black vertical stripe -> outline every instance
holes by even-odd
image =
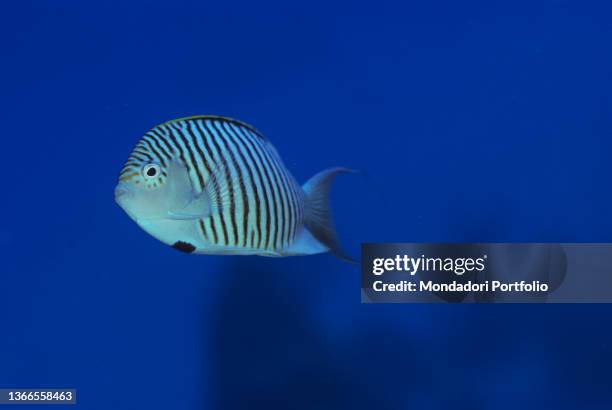
[[[194,146],[207,174],[210,176],[211,172],[208,166],[206,157],[199,142],[201,140],[196,135],[192,127],[195,125],[193,121],[189,121],[186,128],[189,135],[192,141]]]
[[[225,132],[231,137],[230,139],[237,151],[241,161],[249,176],[249,182],[251,186],[251,193],[254,199],[255,209],[254,215],[255,215],[256,222],[252,228],[257,233],[257,237],[260,238],[261,234],[260,227],[261,224],[260,219],[260,203],[258,195],[259,195],[251,166],[249,162],[248,163],[245,154],[249,155],[249,159],[254,165],[255,162],[241,139],[234,134],[233,130],[231,130],[228,124],[224,122],[223,124]],[[250,236],[249,246],[255,248],[253,233]],[[248,218],[244,217],[244,224],[245,240],[246,242],[247,222]],[[249,200],[248,195],[245,199],[248,205]],[[259,172],[257,168],[255,168],[255,172]],[[244,189],[243,184],[241,189]],[[260,179],[261,181],[261,176],[259,174]]]
[[[286,194],[284,190],[283,186],[279,179],[277,170],[273,163],[270,160],[270,158],[268,158],[271,167],[273,171],[274,178],[280,199],[281,205],[281,213],[279,216],[280,223],[277,230],[277,242],[279,243],[278,248],[284,247],[283,239],[285,228],[285,224],[287,219],[285,214],[286,204]]]
[[[184,152],[174,135],[173,130],[169,127],[164,127],[163,130],[165,131],[167,140],[166,138],[167,143],[174,147],[174,152],[175,152],[179,154],[179,158],[185,166],[187,166],[187,162],[184,156]]]
[[[130,158],[133,158],[140,162],[140,163],[148,161],[147,160],[145,157],[138,153],[132,152],[130,156]]]
[[[197,177],[199,183],[200,191],[204,191],[204,185],[205,185],[203,176],[196,160],[195,155],[192,149],[188,139],[185,135],[180,127],[177,123],[171,123],[171,127],[175,130],[175,135],[180,139],[184,146],[184,150],[189,160],[189,161],[186,165],[189,171],[193,172]]]
[[[150,151],[155,155],[162,165],[162,166],[166,167],[167,163],[165,156],[155,147],[153,142],[147,137],[144,137],[143,140],[144,144],[146,144]]]
[[[276,246],[280,248],[284,246],[282,242],[282,237],[284,230],[284,225],[286,218],[285,212],[286,204],[284,189],[279,179],[279,170],[272,158],[266,147],[260,145],[274,179],[274,185],[276,189],[277,198],[276,199],[278,205],[280,202],[281,214],[277,214],[277,218],[276,243],[280,243]],[[252,133],[251,134],[245,130],[245,133],[250,137],[256,141],[259,142]]]
[[[147,152],[145,147],[138,147],[132,152],[144,156],[147,161],[152,162],[154,161],[153,157]]]
[[[230,245],[229,237],[228,235],[225,218],[223,213],[218,214],[218,215],[220,223],[219,223],[221,227],[221,231],[223,235],[223,240],[219,239],[219,244],[224,245]],[[215,219],[213,219],[212,222],[216,226],[217,223]]]
[[[283,166],[283,174],[290,196],[289,200],[291,208],[291,220],[290,229],[288,233],[288,242],[290,243],[294,241],[298,220],[298,202],[299,200],[296,193],[296,185],[294,180],[287,170]]]
[[[200,219],[198,220],[200,229],[202,234],[204,238],[204,239],[208,240],[207,235],[207,233],[205,227],[204,220],[202,219]]]
[[[211,138],[207,131],[203,128],[203,122],[199,121],[194,121],[194,123],[198,132],[197,133],[200,137],[199,141],[201,141],[203,145],[203,150],[210,160],[209,165],[210,172],[209,177],[210,178],[216,179],[217,177],[211,168],[213,167],[216,161],[213,151],[212,151],[208,141]],[[221,202],[215,204],[218,208],[214,214],[210,218],[211,229],[215,243],[221,244],[219,241],[215,217],[217,217],[221,220],[221,225],[224,236],[224,239],[227,243],[227,232],[225,226],[225,221],[223,215],[224,212],[223,205]],[[213,181],[212,184],[217,199],[219,199],[221,194],[218,181]]]
[[[261,154],[258,143],[255,143],[249,138],[244,135],[241,128],[235,127],[238,132],[247,143],[257,159],[257,163],[265,175],[265,177],[262,181],[262,186],[265,187],[266,193],[265,202],[267,214],[266,223],[265,236],[266,240],[265,245],[265,249],[270,249],[271,242],[274,243],[273,233],[270,228],[270,223],[272,218],[275,217],[270,209],[270,202],[267,197],[269,197],[271,201],[275,201],[274,196],[274,191],[272,187],[272,180]],[[274,213],[276,213],[276,205],[274,208]],[[277,219],[275,219],[276,224]]]
[[[225,147],[225,143],[221,138],[217,138],[207,123],[208,122],[204,122],[204,126],[211,136],[211,140],[216,149],[219,154],[219,158],[224,174],[225,179],[224,183],[227,187],[229,195],[229,215],[228,215],[232,232],[234,236],[234,242],[237,242],[237,229],[234,216],[235,210],[235,203],[233,182],[232,181],[229,168],[224,150],[222,150],[217,140],[218,139]],[[228,245],[230,244],[229,237],[226,236]],[[237,243],[232,243],[232,245],[237,245]]]
[[[244,184],[244,177],[242,173],[242,169],[238,160],[234,157],[234,150],[238,152],[244,166],[248,169],[247,165],[241,152],[237,147],[235,142],[228,134],[225,130],[221,129],[218,122],[213,122],[213,124],[220,135],[226,137],[222,139],[226,145],[227,152],[238,176],[238,180],[242,204],[243,204],[242,226],[243,240],[239,245],[247,247],[247,235],[249,215],[249,201]],[[234,149],[233,150],[228,147],[228,143],[232,145]],[[252,177],[249,170],[250,177]]]
[[[251,248],[255,248],[254,242],[255,238],[255,232],[254,228],[251,228],[249,231],[249,241],[248,241],[250,249]]]
[[[231,170],[228,164],[228,159],[235,168],[235,162],[231,151],[228,147],[226,140],[225,135],[221,134],[217,134],[216,128],[214,122],[209,123],[211,124],[204,124],[210,132],[215,135],[216,139],[222,147],[222,155],[226,178],[230,195],[230,208],[229,217],[234,239],[234,245],[238,246],[240,245],[239,241],[236,217],[236,199],[234,191],[234,182]]]
[[[288,219],[286,227],[284,239],[285,241],[285,246],[288,246],[292,239],[293,235],[293,229],[295,222],[296,217],[295,214],[295,200],[292,189],[284,168],[280,168],[281,174],[281,178],[285,187],[285,190],[287,194],[288,212]]]
[[[165,147],[163,147],[158,139],[159,138],[152,133],[146,135],[146,138],[150,139],[161,153],[163,157],[165,157],[169,162],[171,159],[171,154],[167,151]]]
[[[276,249],[278,240],[279,239],[282,221],[282,216],[279,212],[281,211],[280,206],[281,206],[280,195],[278,189],[278,182],[275,183],[276,176],[274,172],[273,167],[269,162],[265,155],[265,151],[259,144],[255,144],[256,148],[261,150],[261,162],[267,176],[267,180],[271,191],[273,194],[272,198],[274,205],[274,213],[275,229],[270,231],[270,241],[272,246],[271,249]]]
[[[256,225],[258,228],[258,244],[252,246],[262,249],[266,248],[266,242],[268,237],[268,233],[270,229],[270,222],[271,214],[268,202],[268,187],[263,175],[262,176],[263,169],[259,161],[255,157],[256,153],[253,147],[249,145],[251,141],[246,141],[245,137],[239,134],[236,130],[234,125],[230,124],[228,128],[234,136],[236,141],[240,143],[243,149],[241,149],[253,165],[252,167],[247,164],[247,169],[254,171],[259,181],[253,180],[253,191],[256,209]],[[264,222],[262,218],[262,214],[265,210],[264,216],[266,221],[266,227],[263,226]],[[262,210],[261,206],[262,201],[264,206]]]
[[[165,146],[168,152],[173,153],[173,154],[177,152],[177,148],[172,146],[165,136],[159,131],[162,129],[155,129],[155,128],[149,131],[153,134],[153,135],[157,137],[161,144]]]
[[[214,218],[211,216],[209,219],[211,230],[211,232],[213,236],[213,242],[214,244],[218,244],[218,237],[216,229],[214,223]]]
[[[277,157],[272,154],[273,160],[276,164],[277,168],[279,172],[280,178],[285,194],[285,198],[287,203],[285,225],[285,229],[283,233],[283,246],[286,247],[289,243],[290,233],[294,222],[294,218],[293,199],[284,168]]]
[[[139,168],[141,164],[138,162],[134,162],[131,157],[124,165],[124,166],[121,172],[122,174],[130,170],[128,169],[130,168],[134,168],[138,169]]]
[[[203,123],[200,121],[194,121],[192,122],[195,126],[195,131],[194,135],[197,134],[198,149],[200,149],[205,155],[208,172],[210,177],[213,177],[213,167],[216,162],[213,151],[212,151],[208,141],[209,136],[207,131],[203,127]],[[220,192],[217,185],[215,185],[217,198],[219,198]],[[222,208],[220,211],[223,212]]]
[[[214,160],[215,165],[218,171],[219,166],[223,166],[223,157],[218,145],[215,140],[214,135],[213,137],[203,121],[202,123],[197,123],[202,127],[204,138],[206,142],[208,148],[213,145],[218,158]],[[224,235],[224,245],[229,245],[229,237],[227,232],[227,228],[224,216],[225,208],[224,210],[221,202],[220,202],[218,215],[221,222],[221,228]],[[219,181],[215,181],[213,184],[216,192],[217,198],[220,198]],[[219,177],[218,172],[213,170],[212,177],[215,179]],[[232,197],[233,197],[233,190],[230,190]],[[233,202],[233,198],[230,197],[230,202]],[[225,169],[225,170],[227,174],[227,169]],[[215,221],[213,218],[213,222]]]

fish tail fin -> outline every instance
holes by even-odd
[[[329,249],[330,252],[341,259],[355,264],[355,261],[343,251],[339,242],[333,222],[329,198],[331,184],[337,175],[345,173],[358,173],[357,171],[346,168],[337,167],[324,170],[311,177],[302,187],[305,194],[304,226],[320,244]]]

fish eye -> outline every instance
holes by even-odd
[[[148,164],[144,167],[142,172],[144,177],[148,179],[158,177],[161,172],[159,165],[155,164]]]

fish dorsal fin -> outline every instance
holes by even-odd
[[[167,125],[179,122],[186,122],[198,120],[207,121],[205,120],[213,121],[230,124],[235,126],[243,130],[248,131],[265,142],[269,142],[269,140],[259,131],[251,125],[245,122],[235,119],[228,117],[216,115],[196,115],[192,116],[188,116],[165,122],[156,127],[161,127]]]

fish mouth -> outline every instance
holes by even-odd
[[[114,197],[115,201],[119,207],[123,209],[132,219],[135,219],[131,212],[129,210],[130,207],[128,205],[129,201],[133,196],[133,191],[127,186],[123,184],[118,184],[114,191]]]
[[[115,188],[114,195],[116,201],[118,201],[120,198],[130,194],[131,190],[126,186],[122,184],[120,184]]]

